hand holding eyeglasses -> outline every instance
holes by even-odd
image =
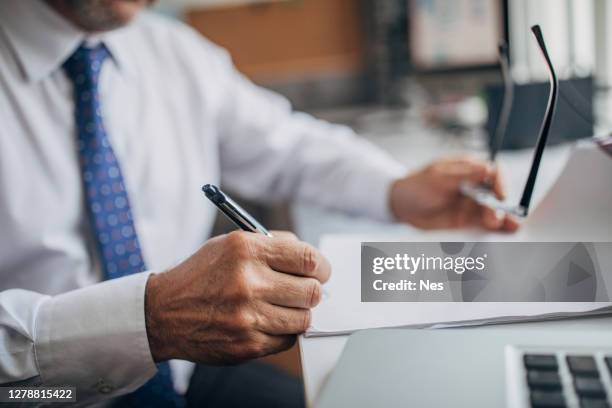
[[[530,171],[520,201],[518,205],[509,205],[498,198],[486,183],[478,184],[464,182],[461,186],[461,193],[484,206],[520,217],[524,217],[528,215],[536,180],[543,154],[547,141],[558,98],[558,79],[547,50],[545,42],[539,25],[533,25],[531,29],[537,41],[549,71],[550,91],[548,103],[536,146]],[[500,48],[500,56],[506,91],[502,108],[502,116],[496,134],[496,139],[491,154],[491,161],[494,161],[503,136],[509,115],[512,98],[507,92],[512,89],[511,82],[508,72],[507,55]]]
[[[489,194],[503,201],[504,193],[499,173],[489,162],[463,156],[440,159],[429,165],[394,182],[390,194],[390,208],[397,219],[422,229],[461,228],[477,227],[493,231],[514,232],[519,225],[515,217],[502,211],[483,205],[460,193],[460,186],[464,182],[476,185],[488,182],[492,186]]]

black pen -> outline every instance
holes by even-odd
[[[215,185],[207,184],[202,187],[202,190],[208,199],[232,221],[236,225],[240,228],[245,231],[263,234],[271,238],[272,236],[269,231],[245,210],[223,192]]]

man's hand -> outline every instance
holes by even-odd
[[[456,157],[439,160],[421,170],[411,174],[404,178],[396,181],[391,188],[390,199],[390,206],[397,219],[423,229],[457,228],[468,227],[483,227],[490,230],[515,231],[519,225],[517,220],[513,217],[482,206],[460,193],[460,186],[463,181],[475,184],[489,182],[492,186],[492,190],[500,200],[504,198],[504,193],[498,172],[490,163],[465,157]]]
[[[281,351],[290,347],[294,342],[297,334],[304,332],[310,325],[310,309],[319,303],[321,295],[321,284],[330,278],[330,265],[316,249],[292,236],[276,233],[274,238],[247,232],[233,232],[210,240],[191,257],[176,267],[164,273],[152,275],[147,284],[145,300],[146,322],[150,348],[156,362],[172,359],[183,359],[206,364],[231,364]]]

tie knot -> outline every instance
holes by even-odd
[[[69,78],[78,85],[82,85],[87,81],[97,81],[102,65],[105,60],[109,55],[107,48],[102,44],[92,48],[81,44],[77,50],[64,62],[63,67]]]

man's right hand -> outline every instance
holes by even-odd
[[[150,348],[155,362],[171,359],[181,359],[208,364],[232,364],[285,350],[295,342],[295,335],[304,332],[310,325],[310,309],[318,304],[322,294],[321,285],[330,278],[330,266],[326,259],[313,247],[286,233],[276,235],[272,238],[248,232],[233,232],[210,240],[187,260],[166,272],[151,275],[148,281],[145,296],[145,317]]]

